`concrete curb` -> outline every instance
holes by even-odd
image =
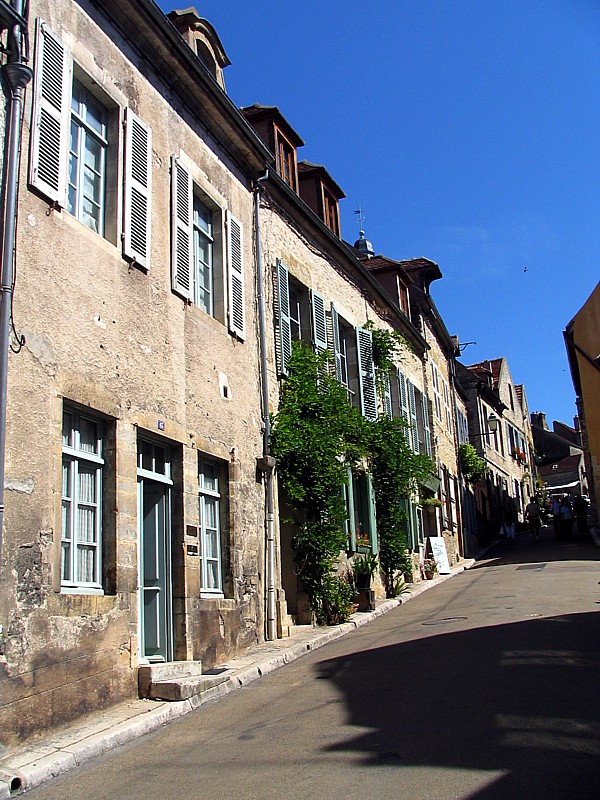
[[[282,646],[281,652],[265,654],[264,659],[253,653],[233,659],[224,666],[233,672],[227,680],[186,701],[172,702],[139,700],[107,712],[102,718],[70,729],[64,733],[50,737],[46,742],[14,753],[0,760],[0,800],[7,800],[63,774],[142,735],[150,733],[208,703],[216,701],[266,675],[354,631],[432,588],[461,573],[475,564],[477,559],[472,559],[452,569],[450,573],[419,584],[400,597],[384,601],[373,611],[355,613],[348,622],[332,628],[322,629],[309,628],[300,641],[291,642],[289,647]]]

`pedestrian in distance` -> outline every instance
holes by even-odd
[[[535,542],[539,541],[539,537],[541,526],[541,509],[535,497],[530,497],[529,502],[525,510],[525,518],[528,523],[530,533],[531,533]]]
[[[588,531],[588,520],[587,522],[588,504],[586,500],[580,493],[575,498],[573,505],[577,526],[578,532],[585,535]]]
[[[560,508],[561,526],[561,534],[562,538],[572,539],[574,520],[574,516],[569,497],[565,496],[561,502]]]
[[[560,506],[560,501],[559,497],[555,495],[551,501],[550,510],[552,515],[553,523],[554,535],[558,538],[560,535],[561,529],[560,525],[561,521]]]
[[[516,517],[513,505],[511,502],[507,502],[504,507],[503,516],[503,528],[508,544],[513,546],[515,539],[515,529]]]

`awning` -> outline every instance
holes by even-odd
[[[570,483],[559,485],[552,485],[545,482],[545,488],[551,492],[565,490],[580,486],[580,482],[578,480]]]

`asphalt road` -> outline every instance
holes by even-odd
[[[599,799],[600,795],[600,552],[590,541],[556,542],[547,529],[537,546],[522,535],[511,550],[503,543],[483,562],[347,636],[160,730],[25,795],[32,800],[230,800],[374,798],[518,800]]]

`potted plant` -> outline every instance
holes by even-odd
[[[355,587],[357,590],[370,588],[371,580],[375,574],[379,566],[377,558],[371,551],[362,555],[356,555],[352,563],[352,573]]]
[[[434,558],[429,557],[424,559],[423,566],[423,571],[426,579],[431,580],[434,576],[437,571],[437,564]]]
[[[421,506],[430,512],[434,512],[438,508],[442,507],[443,503],[442,501],[435,497],[426,497],[421,500]]]

